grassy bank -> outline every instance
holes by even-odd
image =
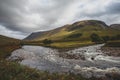
[[[61,74],[55,73],[50,74],[50,73],[46,71],[42,72],[44,71],[40,71],[33,69],[29,68],[25,66],[23,66],[17,63],[13,62],[4,61],[0,61],[0,67],[1,65],[0,69],[1,73],[0,71],[0,80],[89,80],[84,78],[80,75],[76,75],[71,73],[72,74],[66,74],[68,73],[64,74],[65,73]]]
[[[20,48],[22,46],[18,45],[10,45],[12,46],[8,45],[10,46],[0,46],[0,59],[4,59],[12,54],[10,53],[16,49]]]
[[[115,73],[111,74],[113,75],[107,74],[107,77],[96,78],[94,77],[88,79],[83,77],[79,74],[67,73],[50,73],[46,71],[41,71],[34,69],[32,69],[28,67],[21,65],[19,63],[7,61],[5,60],[0,60],[0,80],[119,80],[119,75],[117,74],[113,74]]]
[[[23,45],[33,45],[42,46],[54,48],[64,49],[71,48],[83,47],[84,46],[93,45],[96,43],[89,41],[53,41],[53,42],[49,44],[45,44],[41,41],[33,41],[29,42],[23,42]]]
[[[83,42],[77,41],[73,42],[56,42],[51,44],[50,47],[59,48],[65,48],[63,49],[68,48],[74,48],[86,46],[91,45],[93,45],[95,43],[88,41]]]
[[[115,40],[117,41],[110,41],[106,43],[105,47],[120,47],[120,40]]]

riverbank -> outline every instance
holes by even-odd
[[[57,73],[52,73],[52,74],[47,71],[40,71],[33,68],[30,68],[26,66],[24,66],[18,63],[19,62],[14,62],[6,60],[7,57],[11,55],[12,51],[16,50],[17,49],[21,47],[18,45],[15,46],[11,45],[13,46],[8,46],[0,47],[0,80],[49,80],[47,79],[52,80],[72,80],[70,79],[75,80],[77,79],[82,80],[89,80],[89,79],[84,78],[80,75],[76,75],[71,73],[65,73],[61,74]]]
[[[108,41],[105,45],[105,47],[120,47],[120,40],[115,40],[117,41]]]
[[[11,52],[17,49],[18,49],[22,47],[19,45],[10,45],[8,46],[0,46],[0,59],[4,59],[12,54],[11,53]]]
[[[18,63],[14,62],[12,62],[4,60],[0,60],[0,80],[96,80],[95,78],[91,79],[93,78],[87,79],[85,78],[78,74],[79,75],[77,75],[70,73],[61,73],[63,74],[55,73],[50,73],[47,71],[41,71],[31,68],[30,68],[26,66],[24,66]]]
[[[47,79],[51,80],[112,80],[119,79],[119,77],[120,75],[119,75],[115,73],[109,74],[105,74],[108,76],[104,77],[97,78],[93,77],[89,78],[84,78],[86,77],[81,76],[81,74],[77,74],[66,72],[68,73],[50,73],[47,71],[42,71],[32,68],[28,68],[30,67],[24,66],[22,65],[17,62],[13,62],[6,60],[6,56],[7,58],[11,53],[13,51],[16,49],[20,48],[20,46],[8,46],[0,48],[0,52],[2,52],[1,58],[0,61],[0,80],[49,80]],[[109,79],[109,75],[112,78],[110,79]]]
[[[79,41],[72,42],[68,41],[69,42],[57,42],[50,44],[50,47],[62,49],[74,48],[87,46],[96,44],[90,41],[81,42]]]
[[[101,49],[103,53],[109,56],[111,56],[120,57],[120,40],[116,40],[118,41],[110,41],[105,44]]]
[[[98,79],[99,78],[92,78],[88,79],[83,77],[79,74],[75,75],[77,74],[69,73],[61,73],[63,74],[57,73],[50,73],[47,71],[40,71],[33,68],[28,68],[30,67],[24,66],[22,65],[17,62],[13,62],[5,59],[7,58],[7,57],[11,55],[12,51],[13,51],[21,47],[22,46],[16,45],[9,46],[11,45],[8,46],[0,47],[0,80],[98,80]],[[99,80],[101,80],[101,78],[99,79]]]
[[[104,77],[108,77],[104,75],[108,74],[119,73],[119,67],[120,63],[119,63],[120,58],[107,56],[102,53],[100,49],[104,44],[100,44],[98,45],[89,46],[85,47],[82,47],[71,50],[66,51],[62,50],[58,51],[58,49],[48,48],[47,48],[40,46],[33,46],[27,45],[22,47],[22,48],[15,51],[12,54],[9,58],[10,60],[14,60],[18,58],[22,58],[24,60],[20,61],[21,64],[29,66],[33,68],[36,68],[41,71],[41,70],[44,71],[46,70],[52,72],[57,72],[57,74],[64,73],[64,72],[67,73],[71,72],[75,74],[77,73],[78,74],[88,78],[93,77],[91,76],[95,77],[99,76],[100,78],[104,76]],[[62,53],[67,55],[61,55]]]
[[[92,45],[96,44],[95,43],[90,41],[55,41],[49,44],[45,44],[41,41],[34,41],[28,42],[30,41],[26,42],[28,41],[24,42],[23,41],[23,45],[31,45],[35,46],[33,45],[37,46],[41,46],[53,48],[62,49],[69,49],[67,48],[71,49],[74,48],[87,46]]]

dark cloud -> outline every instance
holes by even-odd
[[[17,24],[16,24],[21,18],[22,12],[24,12],[24,6],[22,5],[25,5],[25,1],[23,0],[18,1],[16,0],[0,0],[0,22],[1,24],[6,26],[8,28],[14,30],[19,30],[19,28]]]
[[[106,8],[108,13],[111,14],[120,14],[120,2],[115,2],[111,3],[111,4],[106,7],[108,8]]]
[[[4,26],[2,25],[0,25],[0,35],[4,35],[10,37],[21,39],[25,38],[25,34],[28,35],[27,33],[23,33],[19,31],[14,31],[10,30]]]
[[[58,13],[62,13],[62,9],[64,12],[64,7],[69,5],[72,0],[65,0],[67,1],[62,0],[58,2],[59,1],[54,0],[33,0],[35,1],[27,0],[18,0],[20,1],[14,0],[1,0],[0,3],[0,23],[10,29],[24,32],[29,32],[40,29],[41,30],[46,29],[50,29],[49,26],[54,23],[58,20],[58,16],[61,15]],[[46,3],[44,2],[46,1]],[[42,3],[43,2],[45,3]]]
[[[78,20],[91,19],[95,19],[102,20],[108,23],[108,24],[115,23],[119,23],[120,21],[120,15],[119,17],[120,11],[120,1],[116,0],[0,0],[0,24],[1,26],[6,28],[3,30],[6,30],[14,32],[19,35],[24,35],[29,34],[32,32],[40,30],[47,30],[62,26],[63,25],[67,24],[72,23]],[[110,22],[113,20],[114,20],[114,22]],[[0,25],[0,29],[3,29],[1,27]],[[2,33],[1,31],[0,34]]]

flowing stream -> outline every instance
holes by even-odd
[[[91,46],[76,48],[77,49],[67,50],[57,49],[49,48],[38,46],[28,46],[26,45],[24,46],[20,49],[18,49],[12,52],[12,55],[7,59],[12,60],[18,60],[21,64],[26,65],[30,67],[45,71],[54,72],[72,72],[76,74],[79,73],[84,76],[89,78],[89,77],[93,76],[98,77],[105,76],[106,73],[116,73],[120,74],[120,57],[117,57],[109,56],[105,54],[101,51],[101,47],[105,44],[98,44],[100,45],[95,45]]]

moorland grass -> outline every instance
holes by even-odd
[[[104,47],[120,47],[120,40],[117,40],[113,41],[108,41],[105,45]]]

